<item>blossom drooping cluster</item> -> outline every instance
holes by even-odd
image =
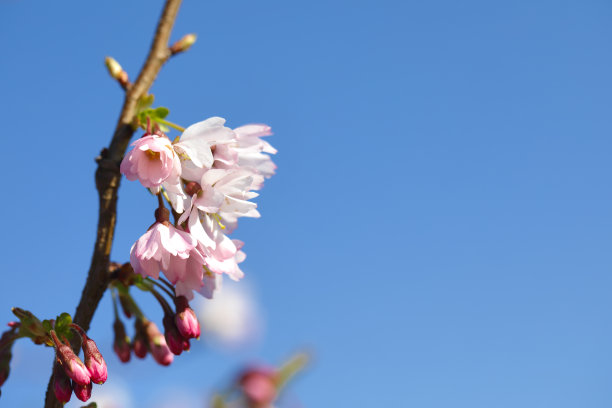
[[[174,224],[170,223],[169,211],[164,207],[160,196],[160,206],[156,211],[156,221],[131,249],[130,262],[135,272],[143,276],[158,279],[160,270],[175,287],[176,295],[192,299],[194,290],[209,298],[219,286],[222,274],[227,274],[232,280],[238,280],[244,276],[238,265],[246,256],[241,250],[243,243],[225,235],[235,230],[239,217],[260,217],[256,204],[248,200],[258,196],[256,191],[262,188],[265,179],[273,175],[276,167],[268,154],[275,154],[277,150],[260,138],[271,135],[270,127],[262,124],[250,124],[233,130],[225,126],[225,119],[214,117],[187,127],[178,140],[172,141],[160,131],[145,135],[132,144],[133,148],[123,159],[120,170],[130,180],[137,180],[154,194],[163,195],[179,218]]]

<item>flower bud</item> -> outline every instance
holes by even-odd
[[[117,270],[117,278],[124,286],[128,287],[132,285],[134,280],[135,276],[134,270],[129,262],[128,262],[121,265]]]
[[[115,336],[114,343],[113,347],[115,352],[118,356],[120,360],[125,363],[129,361],[131,356],[130,345],[130,340],[126,333],[125,327],[121,321],[122,320],[116,319],[113,326]]]
[[[273,402],[277,395],[276,372],[270,368],[262,367],[261,367],[248,370],[240,377],[239,382],[249,407],[258,408],[268,407]]]
[[[183,337],[187,339],[194,338],[199,339],[200,335],[200,325],[194,311],[190,308],[186,296],[178,296],[175,300],[176,312],[175,319],[174,319],[176,326]]]
[[[4,352],[3,351],[0,355],[0,387],[2,386],[7,379],[9,375],[10,371],[10,362],[12,355],[10,351],[8,353]]]
[[[164,337],[166,338],[166,342],[170,351],[178,356],[180,354],[185,350],[189,350],[189,340],[183,337],[174,324],[174,320],[170,314],[166,314],[163,321],[164,325]]]
[[[66,374],[59,362],[56,360],[53,371],[53,381],[54,393],[59,402],[66,403],[70,400],[72,393],[72,385],[70,379]]]
[[[100,384],[104,383],[107,378],[107,366],[95,342],[90,338],[87,335],[77,324],[70,325],[81,335],[82,341],[82,348],[84,353],[85,365],[90,373],[91,381]]]
[[[122,296],[120,292],[119,297],[119,302],[122,310],[124,314],[128,319],[132,317],[131,305],[129,300],[126,296]]]
[[[112,78],[117,79],[123,70],[121,66],[114,58],[110,57],[106,57],[105,60],[105,64],[108,70],[108,71]]]
[[[135,322],[135,334],[132,343],[132,348],[136,356],[141,359],[146,357],[148,351],[147,348],[147,341],[145,329],[144,324],[142,320],[137,318]]]
[[[74,392],[77,398],[82,401],[84,402],[90,399],[91,398],[92,388],[92,383],[88,383],[90,384],[84,385],[74,384]]]
[[[56,356],[65,372],[76,384],[85,385],[91,382],[89,372],[81,360],[75,354],[70,346],[61,342],[58,338],[54,330],[51,330],[50,332],[56,351]]]
[[[10,371],[10,362],[12,358],[12,347],[17,336],[16,330],[17,331],[21,325],[18,323],[13,322],[9,323],[10,329],[4,332],[0,338],[0,388],[8,378]]]
[[[161,333],[156,325],[150,321],[145,322],[145,329],[149,347],[149,350],[157,362],[162,365],[166,366],[171,364],[174,358],[174,357],[168,346],[164,337]]]
[[[105,64],[111,77],[115,79],[119,82],[122,87],[126,87],[128,83],[128,76],[121,66],[116,60],[111,57],[105,57]]]
[[[170,47],[171,54],[174,54],[187,51],[196,41],[197,37],[195,34],[191,33],[186,35],[179,40]]]

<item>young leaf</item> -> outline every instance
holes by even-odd
[[[164,118],[169,114],[169,109],[168,109],[164,107],[159,107],[154,110],[155,117],[163,119]]]
[[[64,336],[69,339],[73,338],[72,337],[72,332],[70,328],[70,324],[72,323],[72,319],[70,315],[64,312],[56,318],[54,328],[57,334],[60,339]]]

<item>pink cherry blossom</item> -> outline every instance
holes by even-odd
[[[236,141],[226,145],[216,147],[214,153],[215,162],[213,167],[223,169],[238,168],[252,172],[252,189],[259,190],[263,185],[264,178],[269,178],[275,173],[276,167],[268,154],[276,154],[277,150],[272,147],[269,143],[260,138],[272,134],[270,127],[264,124],[250,124],[234,129]]]
[[[204,264],[204,259],[198,251],[194,251],[197,241],[190,234],[177,228],[166,222],[157,222],[131,247],[130,262],[135,272],[145,277],[159,278],[159,270],[163,271],[167,278],[174,284],[184,279],[187,275],[188,268],[193,268],[194,263]],[[190,257],[191,261],[187,262]]]
[[[232,280],[240,280],[244,275],[238,266],[238,263],[242,262],[246,256],[240,249],[244,243],[237,240],[232,240],[223,233],[223,229],[217,216],[192,210],[187,221],[190,233],[198,242],[199,251],[203,254],[206,267],[211,271],[218,274],[226,273]],[[212,276],[208,274],[208,288],[213,288],[217,285],[216,281],[212,280]]]
[[[185,129],[178,142],[173,146],[181,159],[183,178],[190,181],[199,181],[204,171],[212,167],[214,160],[212,151],[212,147],[234,142],[236,140],[236,136],[232,130],[224,126],[225,119],[217,117],[213,117],[203,121],[192,125]]]
[[[242,374],[239,380],[239,383],[250,407],[264,408],[270,406],[277,394],[277,374],[273,369],[266,367],[257,367],[249,370]]]
[[[179,162],[178,156],[176,155],[170,142],[166,137],[154,135],[149,135],[141,138],[132,143],[133,149],[124,157],[119,170],[125,175],[127,179],[132,181],[137,180],[146,188],[157,188],[174,173],[175,178],[174,183],[178,182],[180,167],[174,162]]]

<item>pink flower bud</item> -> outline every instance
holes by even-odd
[[[3,384],[7,379],[9,375],[10,370],[5,367],[1,367],[3,368],[0,368],[0,386],[4,385]]]
[[[67,403],[70,399],[72,394],[72,385],[70,379],[66,374],[60,364],[56,361],[54,365],[54,393],[58,401],[63,403]]]
[[[80,334],[82,341],[82,348],[84,353],[85,365],[90,373],[91,381],[100,384],[104,383],[107,378],[107,366],[95,342],[90,338],[87,335],[81,327],[75,324],[70,325]]]
[[[85,385],[74,384],[74,392],[77,398],[82,401],[84,402],[90,399],[91,398],[92,388],[92,383],[90,382],[89,384]]]
[[[8,378],[10,371],[10,366],[8,362],[2,361],[0,361],[0,388]]]
[[[12,322],[8,325],[12,328],[4,332],[0,338],[0,388],[8,378],[10,371],[10,364],[12,357],[12,347],[17,336],[16,330],[20,327],[20,324]]]
[[[256,408],[261,408],[269,406],[273,402],[277,395],[276,372],[269,368],[261,367],[248,370],[241,376],[239,382],[249,407]]]
[[[147,340],[143,321],[140,319],[136,319],[135,326],[135,335],[132,342],[132,348],[136,356],[141,359],[146,357],[148,351],[147,348]]]
[[[126,335],[125,327],[122,322],[117,318],[113,326],[115,335],[115,338],[113,347],[115,352],[118,356],[120,360],[125,363],[129,361],[131,356],[130,343],[129,337]]]
[[[181,335],[187,339],[200,337],[200,326],[195,312],[190,308],[186,296],[178,296],[175,301],[176,308],[175,323]]]
[[[75,354],[70,346],[62,343],[58,338],[54,330],[51,330],[50,332],[56,351],[57,357],[65,372],[76,384],[85,385],[90,383],[90,376],[89,372],[81,360]]]
[[[156,361],[160,364],[166,366],[171,364],[174,358],[174,356],[170,350],[163,335],[161,333],[156,325],[150,321],[145,322],[145,329],[149,346],[149,350]]]
[[[164,335],[168,346],[172,353],[176,355],[180,355],[183,350],[188,350],[190,346],[189,345],[189,341],[182,336],[175,325],[174,320],[172,315],[166,314],[163,319],[163,323],[165,332]]]

